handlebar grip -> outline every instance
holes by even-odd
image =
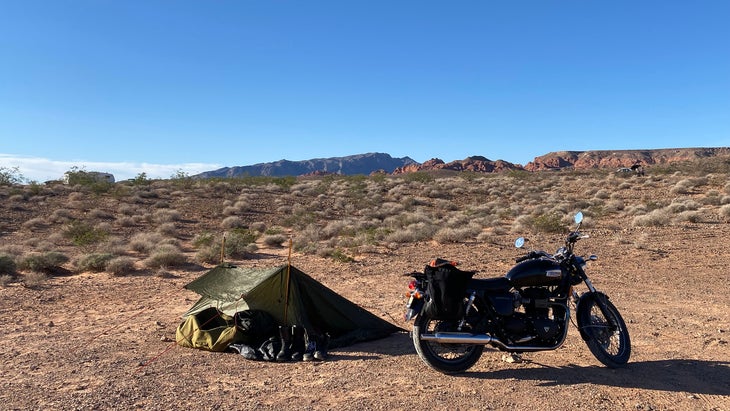
[[[516,258],[516,263],[518,263],[529,259],[533,259],[537,257],[537,255],[534,251],[530,251],[527,255],[520,257]]]

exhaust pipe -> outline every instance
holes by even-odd
[[[454,333],[456,332],[438,332],[434,334],[421,334],[420,339],[424,341],[430,341],[447,344],[451,343],[456,344],[481,344],[479,345],[495,344],[504,345],[497,339],[486,334]]]
[[[551,350],[560,347],[564,341],[567,334],[567,327],[561,339],[556,345],[551,347],[547,346],[508,345],[498,339],[486,334],[475,334],[459,332],[438,332],[434,334],[420,334],[420,340],[444,344],[464,344],[487,345],[491,345],[500,349],[508,351],[521,352]],[[521,341],[517,341],[517,343],[528,342],[536,337],[527,337]]]

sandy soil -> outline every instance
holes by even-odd
[[[178,347],[172,341],[181,315],[198,297],[181,287],[204,272],[202,267],[174,271],[172,276],[141,275],[118,278],[104,273],[55,277],[39,289],[28,289],[17,283],[0,290],[0,334],[5,342],[0,350],[3,372],[0,393],[2,409],[384,409],[535,409],[730,410],[730,325],[726,239],[730,233],[730,224],[618,231],[588,230],[592,238],[579,244],[579,251],[598,254],[600,259],[589,266],[589,274],[598,288],[608,293],[627,321],[634,349],[630,364],[624,369],[607,369],[594,359],[573,327],[564,346],[556,351],[526,354],[522,363],[506,363],[498,351],[488,350],[474,368],[455,377],[433,371],[418,359],[407,332],[333,351],[328,362],[306,363],[273,363],[250,361],[234,354],[212,353]],[[432,257],[444,256],[461,261],[463,267],[478,269],[482,277],[497,276],[506,271],[519,252],[511,247],[507,236],[502,244],[410,245],[382,254],[363,255],[355,263],[345,264],[310,256],[294,255],[293,264],[366,309],[408,330],[411,326],[401,321],[407,280],[401,274],[420,268]],[[244,261],[239,264],[273,266],[286,263],[283,249],[263,253],[264,258]],[[551,250],[560,237],[546,236],[532,241]],[[637,248],[632,240],[641,234],[649,241]]]
[[[130,276],[113,276],[107,273],[84,273],[53,277],[37,288],[26,288],[19,281],[0,288],[0,360],[3,372],[0,382],[0,409],[14,410],[121,409],[364,409],[387,410],[433,409],[628,410],[730,410],[730,308],[728,258],[730,224],[714,221],[659,227],[633,228],[629,221],[595,221],[585,230],[592,238],[580,242],[575,250],[580,254],[598,254],[599,260],[589,264],[588,273],[596,287],[609,295],[629,326],[633,351],[630,363],[623,369],[606,369],[591,354],[573,326],[563,347],[555,351],[525,354],[523,363],[504,362],[500,351],[488,350],[470,371],[451,377],[429,369],[417,356],[407,331],[383,339],[334,350],[329,361],[312,363],[274,363],[250,361],[237,354],[213,353],[179,347],[173,342],[181,316],[199,297],[182,287],[208,270],[209,266],[191,265],[159,274],[142,270]],[[479,270],[479,278],[502,276],[521,253],[512,246],[515,234],[493,235],[490,242],[442,245],[426,242],[376,250],[356,257],[354,263],[342,263],[312,255],[293,254],[292,264],[369,311],[410,331],[411,325],[402,321],[408,278],[402,274],[420,269],[434,256],[460,261],[462,268]],[[0,207],[0,240],[22,248],[29,236],[49,237],[58,227],[23,228],[23,222],[50,215],[55,208],[77,206],[62,196],[50,196],[43,202],[14,203],[7,196]],[[165,199],[183,214],[178,228],[189,243],[193,234],[218,227],[222,206],[217,193],[207,198],[177,197],[172,190]],[[287,249],[261,247],[257,258],[234,263],[270,267],[285,264]],[[563,241],[562,235],[541,235],[531,238],[531,245],[551,251]],[[84,207],[119,210],[119,202],[110,195]],[[648,193],[638,186],[626,196],[667,196],[666,192]],[[126,236],[150,227],[124,226]],[[273,201],[262,199],[256,210],[266,210]],[[278,218],[272,213],[262,211],[255,218]],[[152,207],[158,199],[135,199]],[[92,203],[98,197],[85,196]],[[188,242],[186,252],[194,253]]]

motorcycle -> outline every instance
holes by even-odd
[[[413,278],[409,284],[408,301],[404,318],[408,322],[415,319],[412,332],[412,339],[419,357],[433,369],[447,374],[465,371],[477,362],[487,345],[517,356],[521,353],[558,349],[565,341],[570,320],[570,305],[574,306],[578,331],[593,355],[606,366],[613,368],[622,366],[628,362],[631,352],[630,337],[625,323],[618,310],[606,295],[595,288],[585,272],[587,261],[598,260],[594,254],[586,258],[574,254],[574,246],[580,240],[590,237],[579,232],[583,218],[582,211],[573,216],[577,228],[568,234],[564,245],[553,254],[538,250],[533,250],[515,260],[517,264],[502,277],[485,279],[473,279],[474,271],[462,271],[456,267],[457,263],[442,259],[433,260],[420,272],[404,274]],[[521,237],[514,242],[517,249],[524,249],[527,240]],[[573,288],[583,282],[589,289],[580,295]]]

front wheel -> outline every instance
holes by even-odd
[[[605,295],[598,293],[586,295],[586,301],[581,301],[577,309],[577,320],[580,331],[588,347],[594,356],[607,367],[614,368],[622,366],[628,362],[631,352],[631,345],[628,330],[618,310],[608,299]]]
[[[421,334],[434,334],[438,332],[445,332],[456,331],[458,321],[444,321],[432,319],[430,315],[422,311],[417,317],[413,328],[412,337],[414,345],[419,357],[432,368],[442,373],[449,374],[465,371],[474,365],[479,359],[484,349],[484,345],[466,344],[445,344],[421,340]],[[461,331],[466,333],[472,330],[468,323]]]

